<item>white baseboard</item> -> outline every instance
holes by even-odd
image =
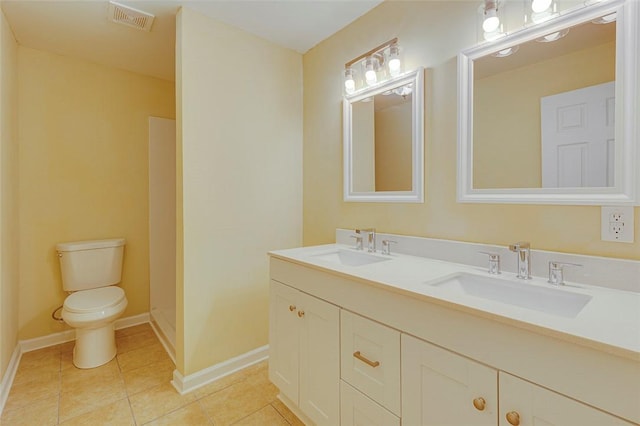
[[[6,370],[0,382],[0,416],[1,416],[9,394],[15,376],[18,369],[19,363],[22,353],[20,343],[15,348]]]
[[[19,345],[21,349],[22,353],[28,352],[63,343],[75,340],[75,329],[70,329],[64,331],[43,336],[31,339],[23,340],[19,341]],[[150,322],[149,321],[149,313],[145,313],[137,315],[123,318],[121,318],[115,321],[115,330],[120,329]]]
[[[236,357],[186,376],[183,376],[178,370],[174,370],[172,384],[181,395],[183,395],[203,386],[257,363],[268,358],[268,345],[258,348]]]
[[[165,350],[175,365],[176,364],[175,349],[171,341],[164,332],[162,328],[156,321],[153,315],[150,315],[150,320],[149,322],[154,332],[163,346]]]

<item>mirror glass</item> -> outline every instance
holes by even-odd
[[[459,145],[460,153],[458,192],[460,201],[478,201],[571,204],[605,204],[609,202],[632,202],[637,198],[633,174],[636,146],[628,131],[635,105],[624,100],[625,86],[632,94],[636,84],[628,74],[636,53],[631,51],[638,41],[627,40],[623,25],[633,25],[634,6],[618,2],[581,8],[546,23],[531,27],[508,36],[491,46],[483,46],[461,53],[459,59],[461,100]]]
[[[394,79],[386,83],[363,90],[344,99],[345,201],[400,202],[423,202],[422,192],[423,98],[422,69]]]

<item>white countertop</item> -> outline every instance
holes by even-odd
[[[546,282],[546,278],[534,277],[530,280],[517,279],[513,273],[504,272],[498,276],[488,274],[486,269],[455,263],[403,254],[394,254],[390,256],[375,254],[392,260],[358,266],[349,266],[322,259],[316,255],[334,251],[338,249],[355,251],[348,246],[336,244],[271,251],[270,256],[369,284],[406,295],[496,320],[629,358],[640,362],[640,293],[617,290],[577,283],[568,282],[563,286],[555,286]],[[460,272],[512,281],[519,285],[536,286],[589,295],[591,299],[575,318],[568,318],[465,294],[432,284]]]

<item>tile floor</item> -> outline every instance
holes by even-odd
[[[276,398],[277,390],[267,377],[267,361],[262,362],[182,396],[170,384],[174,366],[148,323],[116,331],[118,354],[111,362],[95,369],[83,370],[75,368],[72,363],[73,342],[63,344],[23,354],[18,370],[0,421],[1,426],[25,425],[34,426],[63,425],[199,425],[286,426],[303,424]]]

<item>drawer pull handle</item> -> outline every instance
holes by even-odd
[[[377,361],[372,361],[361,355],[360,351],[353,352],[353,356],[359,360],[374,368],[379,366],[381,362]]]
[[[514,411],[513,411],[506,413],[506,418],[510,425],[516,426],[520,425],[520,417],[518,413]]]
[[[297,314],[299,318],[303,318],[305,314],[306,313],[302,310],[299,310]]]
[[[473,400],[473,404],[475,408],[479,411],[483,411],[484,410],[486,405],[486,401],[482,397],[478,397]]]
[[[294,305],[289,305],[289,310],[292,312],[296,310],[296,306]]]

